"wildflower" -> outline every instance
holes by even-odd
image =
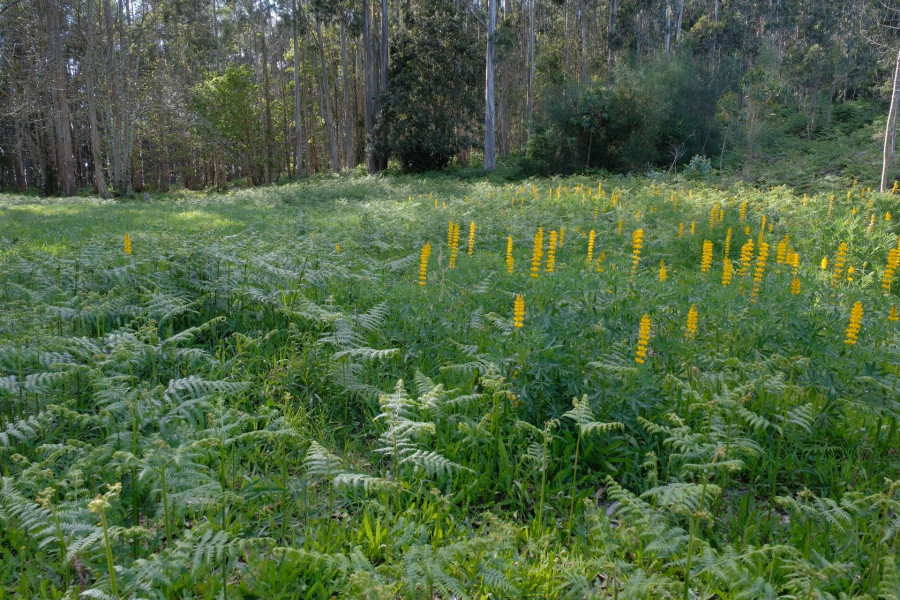
[[[892,220],[892,216],[890,211],[889,211],[885,213],[885,218],[884,216],[885,221],[890,221]]]
[[[678,238],[682,238],[684,234],[684,223],[683,221],[679,223],[678,234]]]
[[[731,260],[726,258],[723,261],[722,286],[727,286],[730,284],[733,274],[733,266]]]
[[[639,333],[635,356],[635,361],[639,364],[644,364],[646,358],[651,327],[651,321],[648,314],[644,314],[641,319],[639,329]]]
[[[833,285],[836,287],[841,277],[846,260],[846,256],[848,251],[848,247],[846,242],[841,242],[837,251],[834,262],[833,271]]]
[[[746,225],[744,231],[745,236],[747,236],[749,237],[751,233],[751,230],[749,225]]]
[[[754,244],[752,239],[748,239],[742,247],[741,250],[739,259],[740,265],[738,273],[738,277],[743,277],[748,274],[753,254]]]
[[[474,246],[475,237],[475,233],[476,227],[474,221],[470,221],[470,226],[468,240],[468,245],[467,254],[472,257]]]
[[[693,220],[690,225],[690,232],[691,236],[695,235],[696,225],[696,224]]]
[[[587,257],[586,261],[589,263],[593,261],[593,256],[595,240],[595,230],[591,229],[588,238]]]
[[[511,236],[508,236],[506,254],[506,258],[507,270],[508,274],[513,274],[514,261],[512,252],[513,250],[513,240]]]
[[[537,278],[539,274],[542,258],[543,251],[542,247],[543,241],[543,229],[540,227],[534,237],[533,246],[533,251],[531,263],[531,277]]]
[[[896,248],[891,248],[888,253],[887,262],[882,278],[882,287],[885,292],[889,292],[891,288],[896,270],[900,264],[900,249]]]
[[[712,208],[710,212],[709,225],[709,230],[712,231],[718,222],[720,204],[716,203]]]
[[[692,305],[689,310],[687,314],[686,325],[686,338],[693,339],[695,336],[697,328],[697,322],[698,320],[696,307]]]
[[[564,243],[565,229],[564,227],[561,227],[559,231],[559,239],[558,248],[562,248]]]
[[[787,234],[778,244],[776,248],[776,264],[784,264],[786,259],[787,250],[789,241],[789,237]]]
[[[725,259],[729,258],[732,235],[732,228],[729,227],[726,232],[726,238],[724,244],[724,249],[723,256]]]
[[[667,279],[667,273],[665,265],[664,260],[661,260],[660,263],[659,273],[658,277],[660,282],[665,282]]]
[[[124,236],[124,251],[126,255],[132,255],[132,245],[130,235],[126,233]]]
[[[892,305],[890,312],[888,317],[889,321],[896,322],[900,321],[900,314],[898,314],[898,310],[896,305]]]
[[[702,247],[701,262],[701,273],[704,275],[708,274],[712,264],[713,244],[710,240],[704,240]]]
[[[593,221],[596,222],[598,218],[599,209],[599,205],[596,205],[594,208],[593,217]]]
[[[643,229],[637,229],[633,232],[632,241],[633,248],[632,257],[632,272],[635,272],[639,263],[643,241],[643,236],[644,234]]]
[[[550,232],[549,238],[547,258],[546,273],[553,273],[555,268],[555,256],[557,245],[557,231],[554,230]]]
[[[459,225],[451,221],[448,227],[448,245],[450,254],[449,263],[449,269],[455,269],[458,252],[460,228]]]
[[[431,246],[430,242],[426,242],[426,244],[422,247],[420,255],[419,278],[419,285],[423,287],[426,283],[428,262],[431,252]]]
[[[602,265],[606,258],[606,251],[601,251],[596,262],[596,273],[603,273],[604,270]]]
[[[618,222],[617,231],[617,235],[620,236],[621,236],[622,231],[623,221],[620,219]]]
[[[341,249],[339,244],[338,242],[335,246],[335,252],[338,254],[340,254]]]
[[[834,195],[830,195],[829,200],[829,205],[827,211],[827,217],[830,221],[832,215],[834,204]]]
[[[828,259],[826,255],[825,257],[823,257],[820,263],[820,269],[824,271],[828,268]]]
[[[766,265],[769,246],[767,243],[763,242],[759,247],[753,281],[753,287],[751,293],[750,301],[755,303],[758,297]]]
[[[896,179],[895,181],[891,191],[892,194],[896,194],[900,189],[900,183]]]
[[[863,307],[861,302],[857,301],[853,306],[851,310],[850,320],[846,329],[846,337],[843,343],[850,345],[855,345],[857,342],[863,316]]]
[[[525,312],[525,306],[522,294],[518,294],[515,300],[514,305],[513,324],[515,328],[523,328]]]
[[[875,223],[875,216],[876,215],[872,214],[867,228],[866,231],[866,236],[871,235],[872,231],[873,231]]]
[[[802,204],[802,206],[806,207],[807,205],[808,197],[806,193],[804,193]]]
[[[792,279],[790,287],[790,291],[792,295],[800,295],[800,281],[797,275],[795,274]]]
[[[740,223],[744,223],[746,217],[747,209],[747,202],[745,201],[740,205],[739,220]]]

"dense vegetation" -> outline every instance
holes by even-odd
[[[42,195],[70,195],[90,191],[104,197],[181,188],[225,190],[239,182],[257,186],[324,172],[367,168],[370,175],[390,167],[419,172],[451,165],[494,168],[491,156],[514,165],[522,176],[577,173],[590,168],[633,174],[703,167],[763,188],[775,182],[802,185],[828,177],[847,187],[857,177],[866,186],[877,180],[885,131],[889,130],[889,182],[900,177],[894,157],[896,118],[888,125],[900,25],[897,3],[880,0],[435,0],[59,0],[0,0],[0,187],[18,191],[39,190]]]
[[[855,187],[830,196],[712,186],[671,179],[579,178],[506,183],[441,178],[343,178],[209,195],[178,193],[141,204],[3,197],[0,217],[0,598],[636,598],[900,598],[900,458],[898,454],[898,238],[896,198]]]

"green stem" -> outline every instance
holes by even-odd
[[[107,563],[110,579],[110,589],[114,598],[119,598],[112,551],[108,531],[108,524],[104,509],[100,513],[102,527],[104,536],[104,540]]]

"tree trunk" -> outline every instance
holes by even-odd
[[[485,113],[484,168],[491,171],[496,167],[494,143],[495,135],[494,70],[494,39],[497,11],[496,0],[488,0],[488,17],[486,51],[485,92]]]
[[[898,85],[900,78],[900,51],[898,51],[892,85],[892,93],[888,117],[886,126],[883,151],[883,162],[880,186],[880,191],[883,193],[887,191],[887,185],[889,162],[891,131],[891,126],[896,117],[898,94]]]
[[[366,146],[367,165],[370,175],[379,172],[379,162],[372,147],[375,133],[374,129],[376,121],[376,109],[375,96],[377,88],[377,75],[375,67],[375,54],[371,29],[371,14],[368,0],[362,0],[363,10],[363,42],[365,54],[364,74],[365,84],[365,110],[364,117],[367,141]]]
[[[346,44],[345,25],[342,14],[340,21],[340,41],[341,45],[342,79],[344,111],[345,162],[346,168],[352,168],[355,166],[353,158],[354,156],[352,139],[351,120],[351,112],[349,100],[348,68]]]
[[[381,72],[380,91],[385,93],[388,89],[389,41],[389,21],[388,0],[381,0],[381,29],[380,52],[381,56],[380,67]],[[379,165],[379,170],[385,170],[388,165],[388,157],[385,155],[380,158]]]
[[[332,112],[327,64],[324,51],[324,43],[319,15],[315,14],[315,22],[318,45],[321,70],[321,80],[320,87],[321,103],[329,145],[329,151],[331,162],[331,167],[334,172],[340,172],[340,162],[335,135]]]
[[[532,133],[533,119],[533,102],[534,90],[535,68],[534,60],[535,52],[535,34],[536,0],[530,0],[529,11],[530,9],[529,22],[529,37],[528,50],[529,54],[528,63],[528,73],[526,103],[526,141],[530,139]]]
[[[72,138],[71,119],[66,90],[67,86],[65,66],[62,54],[63,43],[61,38],[58,6],[55,0],[40,0],[39,4],[44,16],[48,46],[53,72],[53,84],[52,94],[54,109],[55,148],[59,192],[66,196],[76,195],[75,166]]]
[[[95,93],[93,79],[95,67],[93,53],[95,42],[93,10],[94,0],[87,0],[87,39],[85,73],[85,78],[89,116],[90,137],[93,160],[94,178],[99,195],[103,198],[108,198],[109,194],[104,177],[100,143]]]
[[[608,70],[610,79],[611,79],[614,66],[615,46],[615,37],[618,5],[617,0],[610,0],[609,9],[608,34]]]
[[[294,69],[293,77],[294,91],[294,109],[296,142],[295,159],[295,176],[298,180],[302,178],[303,174],[302,144],[303,138],[299,70],[299,53],[297,19],[297,9],[296,0],[291,0],[292,18],[293,57]]]
[[[666,12],[665,35],[665,55],[667,60],[669,59],[670,55],[673,10],[672,7],[672,0],[666,0]]]

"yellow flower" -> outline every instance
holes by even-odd
[[[759,247],[753,282],[753,287],[751,293],[750,301],[754,303],[757,301],[766,265],[769,246],[767,243],[763,242]]]
[[[733,266],[731,260],[726,258],[727,259],[723,259],[723,264],[722,285],[727,287],[730,283],[733,275]]]
[[[513,240],[511,236],[508,236],[506,254],[506,258],[507,270],[508,274],[513,274],[514,261],[512,252],[513,250]]]
[[[632,272],[635,272],[639,263],[643,241],[643,236],[644,234],[643,229],[637,229],[633,232],[632,241],[633,248],[632,257]]]
[[[825,257],[823,257],[820,263],[820,269],[825,271],[828,267],[828,259],[826,255]]]
[[[476,226],[474,221],[470,221],[470,226],[468,240],[468,249],[467,254],[472,257],[474,247],[475,235]]]
[[[747,202],[745,201],[740,205],[739,220],[740,223],[744,223],[746,217],[747,209]]]
[[[622,232],[623,221],[621,219],[618,221],[617,230],[617,235],[619,235],[620,236]]]
[[[863,315],[863,307],[861,302],[857,301],[852,308],[849,322],[846,331],[846,337],[843,343],[850,345],[856,345],[861,327]]]
[[[855,268],[852,265],[848,267],[847,274],[847,280],[851,282],[854,281]]]
[[[745,236],[750,236],[751,233],[751,229],[749,225],[746,225],[744,230]]]
[[[523,328],[525,312],[525,306],[522,294],[518,294],[515,300],[514,305],[513,325],[517,328]]]
[[[691,236],[695,235],[696,228],[696,224],[693,220],[690,225],[690,232]]]
[[[335,246],[335,252],[338,254],[340,254],[341,248],[340,250],[340,245],[338,242]]]
[[[132,244],[130,236],[127,232],[124,236],[124,251],[126,255],[132,255]]]
[[[800,289],[800,281],[797,275],[793,275],[792,281],[790,287],[790,291],[792,295],[799,295],[801,290]]]
[[[748,239],[742,247],[740,253],[739,261],[740,265],[738,272],[738,277],[744,277],[748,274],[754,250],[754,244],[752,239]]]
[[[776,264],[783,264],[785,263],[789,240],[789,236],[785,234],[785,236],[778,244],[776,248]]]
[[[665,282],[667,279],[667,273],[665,265],[664,260],[661,260],[660,263],[659,275],[658,276],[660,282]]]
[[[641,319],[639,329],[639,333],[635,356],[635,361],[639,364],[644,364],[645,360],[646,360],[651,327],[651,321],[648,314],[644,314]]]
[[[557,231],[551,231],[549,236],[547,260],[546,271],[548,273],[553,273],[555,268],[555,256],[557,245]]]
[[[682,238],[684,234],[684,223],[683,221],[679,223],[678,234],[678,238]]]
[[[606,254],[605,251],[601,251],[596,262],[596,273],[603,273],[604,270],[602,265],[606,258]]]
[[[589,233],[588,238],[587,256],[586,261],[589,263],[593,261],[593,256],[595,240],[595,230],[591,229]]]
[[[730,257],[730,249],[732,237],[732,228],[729,227],[726,232],[726,238],[724,244],[724,248],[723,257],[727,259]]]
[[[900,249],[896,248],[891,248],[888,253],[887,262],[882,278],[882,287],[885,292],[889,292],[892,286],[895,273],[900,263]]]
[[[543,250],[542,246],[543,242],[543,229],[540,227],[534,237],[533,246],[533,252],[531,262],[531,277],[538,278],[542,259]]]
[[[837,251],[834,262],[833,271],[833,278],[832,282],[835,287],[837,286],[840,280],[844,267],[848,250],[848,246],[846,242],[841,242]]]
[[[890,211],[889,211],[885,213],[885,217],[884,217],[886,221],[891,221],[892,219],[892,215]]]
[[[559,233],[559,240],[558,247],[561,248],[563,247],[565,234],[565,228],[561,226]]]
[[[689,339],[693,339],[696,333],[698,320],[696,307],[692,305],[689,310],[687,314],[686,325],[686,337]]]
[[[713,251],[713,243],[708,240],[704,240],[702,248],[701,263],[701,273],[704,275],[708,274],[711,268]]]
[[[898,314],[898,311],[896,305],[892,305],[891,308],[888,318],[890,321],[895,322],[900,321],[900,314]]]
[[[426,244],[422,247],[420,255],[419,278],[419,285],[422,286],[426,285],[428,261],[431,253],[431,246],[430,242],[426,242]]]

